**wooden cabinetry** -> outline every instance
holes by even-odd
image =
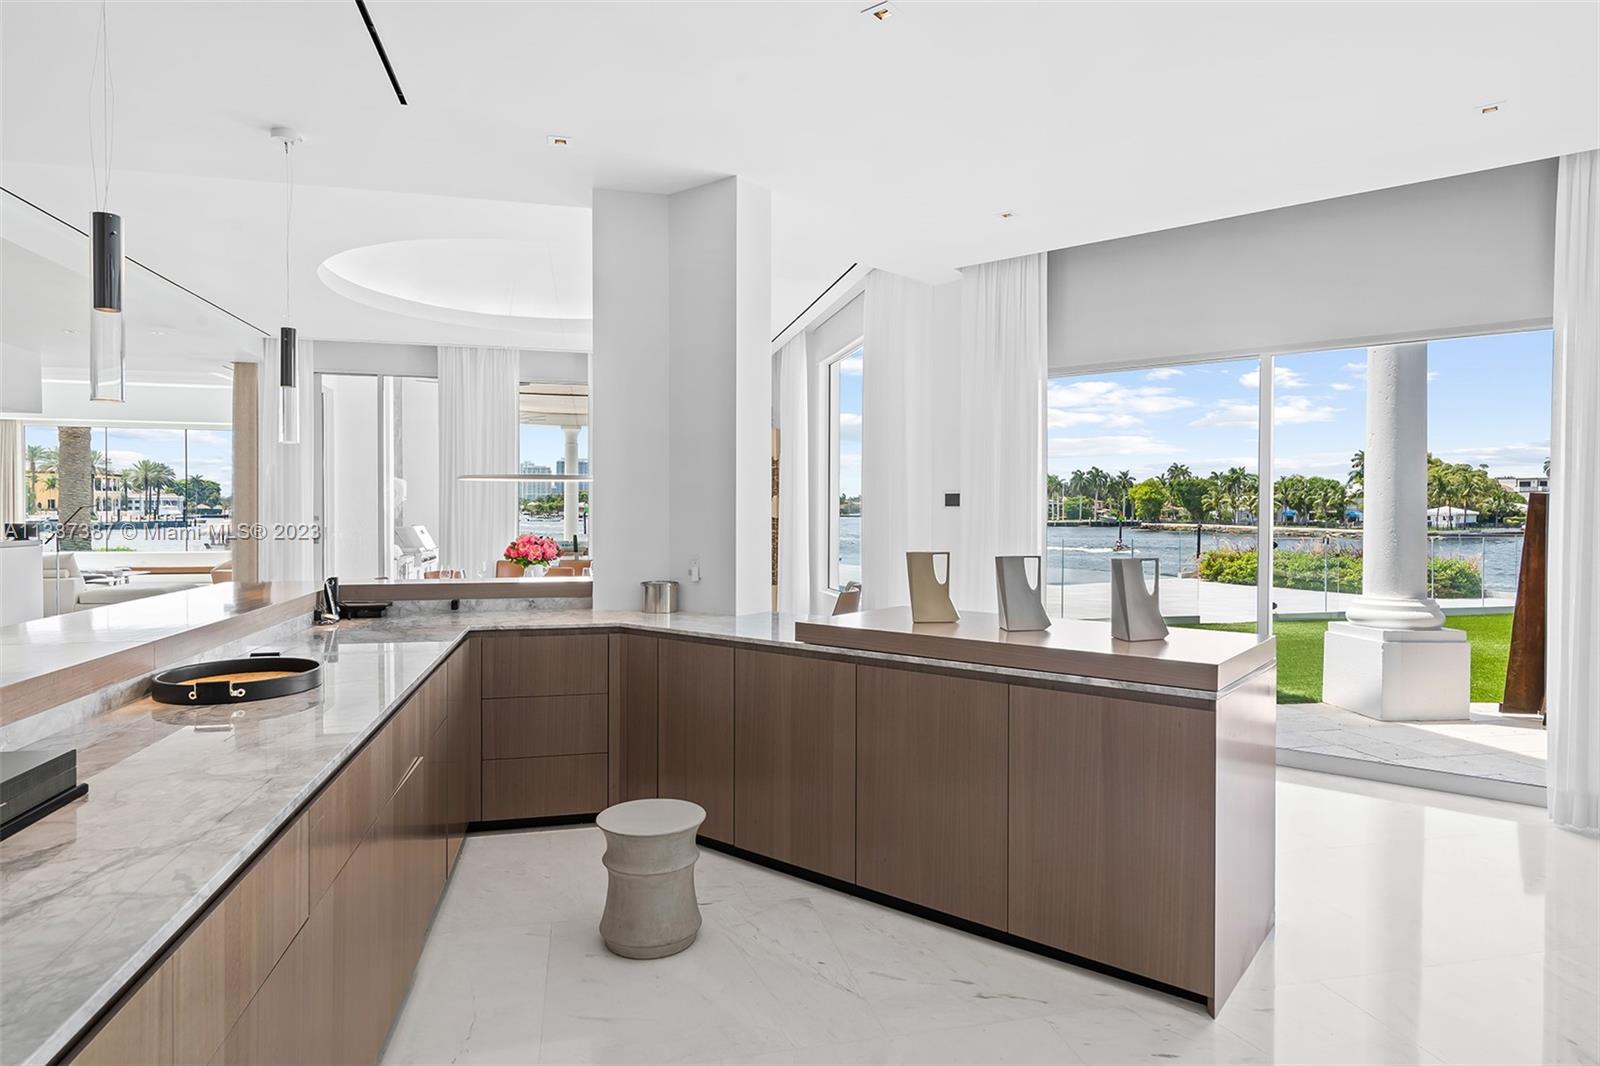
[[[173,998],[170,966],[163,964],[149,974],[123,1001],[119,1008],[79,1048],[72,1061],[83,1066],[126,1066],[132,1062],[146,1066],[164,1066],[173,1062]]]
[[[623,632],[609,637],[610,675],[608,698],[611,740],[611,803],[658,796],[658,637]]]
[[[738,847],[844,880],[854,880],[856,869],[856,667],[848,662],[739,648],[735,653],[735,843]]]
[[[604,693],[607,689],[607,636],[603,634],[530,634],[496,633],[477,638],[482,644],[482,695],[486,698]]]
[[[492,759],[604,753],[608,750],[607,695],[603,694],[489,699],[483,704],[483,758]]]
[[[1209,710],[1014,686],[1010,690],[1009,932],[1191,990],[1210,990],[1214,801],[1214,714]]]
[[[681,640],[660,639],[658,647],[658,795],[689,800],[702,806],[708,814],[699,832],[708,838],[732,844],[735,836],[734,739],[734,652],[730,646]]]
[[[468,824],[482,819],[481,794],[482,729],[481,688],[481,639],[470,637],[451,653],[443,668],[446,716],[444,724],[445,738],[442,748],[441,788],[445,818],[447,869],[453,869]]]
[[[998,929],[1006,927],[1006,890],[1008,717],[1006,685],[908,670],[861,666],[857,667],[857,882],[863,886]]]

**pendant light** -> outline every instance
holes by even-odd
[[[125,326],[122,313],[123,264],[122,221],[119,215],[105,211],[109,198],[114,122],[114,88],[109,59],[106,6],[103,1],[91,78],[90,105],[90,163],[97,205],[91,220],[92,266],[92,305],[89,324],[89,381],[91,401],[120,403],[125,401]],[[96,158],[93,113],[95,76],[100,77],[100,96],[102,103],[102,137],[98,149],[103,154],[104,180],[99,177],[102,160]]]
[[[286,197],[284,250],[285,274],[284,317],[279,336],[279,442],[286,444],[298,444],[300,439],[300,405],[297,384],[297,332],[291,323],[291,245],[293,198],[293,148],[304,139],[296,130],[286,127],[272,127],[270,136],[283,144],[285,156],[285,185]]]

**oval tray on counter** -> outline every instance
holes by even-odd
[[[274,653],[188,665],[160,672],[152,678],[152,697],[161,702],[181,705],[233,703],[269,699],[306,691],[321,685],[321,664],[313,659],[281,656]]]

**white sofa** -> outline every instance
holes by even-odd
[[[173,591],[172,584],[135,581],[122,584],[90,584],[86,582],[76,556],[71,552],[46,553],[43,558],[43,595],[45,615],[62,614],[104,605],[129,601]]]

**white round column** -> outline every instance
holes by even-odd
[[[1363,592],[1345,613],[1350,623],[1388,630],[1425,630],[1441,628],[1445,616],[1428,593],[1427,494],[1427,344],[1415,343],[1369,348],[1367,361],[1365,462],[1363,492]]]
[[[564,487],[563,530],[563,542],[569,548],[573,538],[578,533],[578,513],[580,501],[580,482],[566,481]],[[564,472],[569,476],[576,476],[578,472],[578,426],[569,425],[562,427],[565,434]]]
[[[1323,701],[1329,704],[1382,720],[1456,720],[1468,718],[1470,703],[1470,649],[1463,631],[1443,627],[1444,613],[1428,594],[1427,489],[1427,345],[1418,343],[1369,348],[1367,364],[1363,523],[1363,593],[1346,609],[1346,620],[1330,622],[1324,638]]]

